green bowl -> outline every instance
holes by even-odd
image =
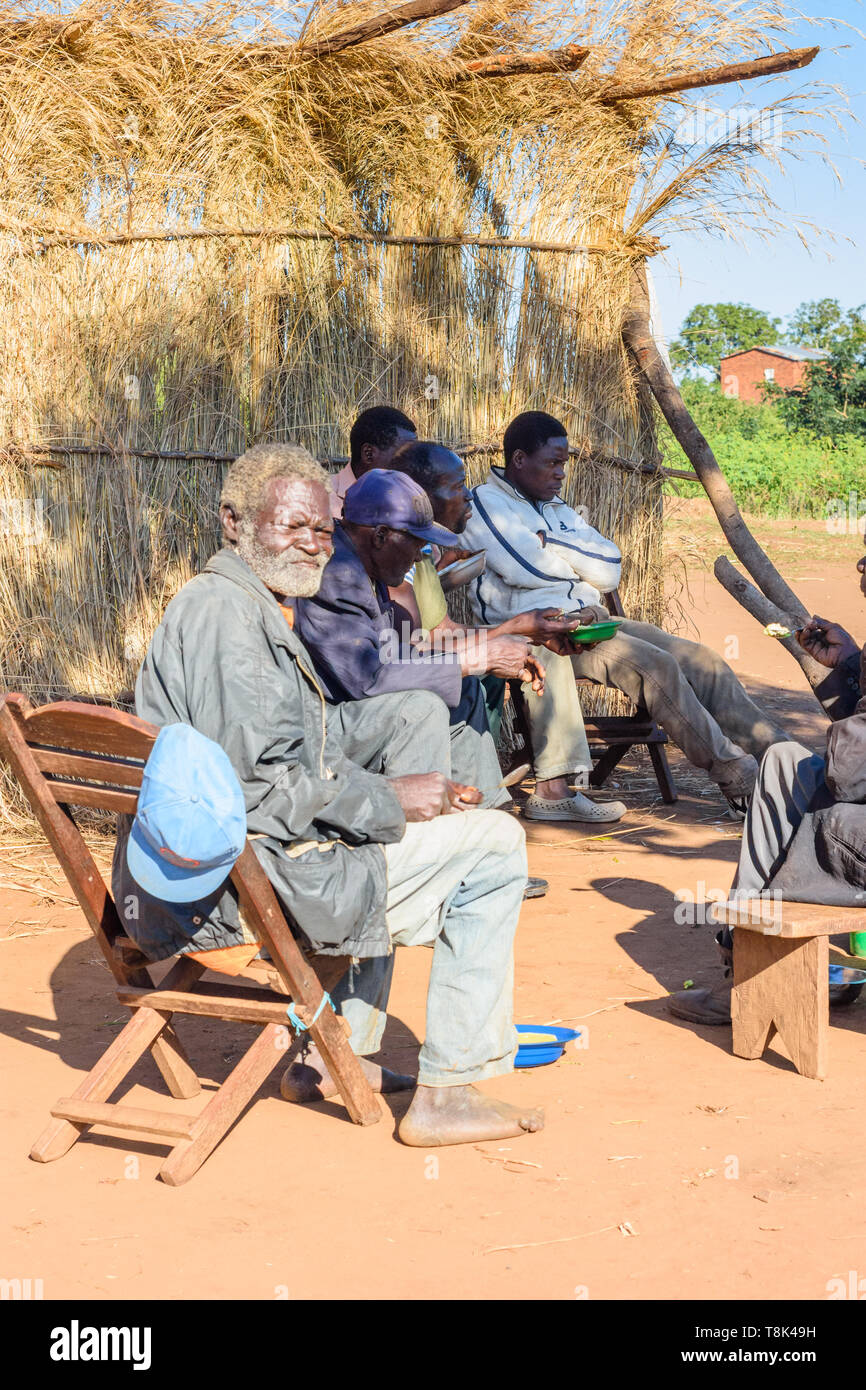
[[[570,634],[571,640],[578,644],[590,643],[607,640],[615,636],[623,619],[618,617],[613,617],[608,620],[593,623],[573,630]]]

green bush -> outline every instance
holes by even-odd
[[[849,492],[866,499],[866,441],[852,435],[839,437],[835,443],[802,430],[789,430],[774,406],[752,404],[725,397],[716,385],[686,380],[681,389],[688,408],[710,444],[741,508],[769,515],[789,514],[827,517],[838,513],[841,504],[847,508]],[[688,467],[688,461],[664,421],[658,434],[665,465],[672,468]],[[669,479],[666,490],[684,496],[701,496],[701,484]]]

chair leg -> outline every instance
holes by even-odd
[[[589,785],[593,788],[599,788],[603,785],[632,746],[628,744],[610,745],[599,758],[595,764],[589,776]]]
[[[169,1185],[178,1187],[190,1179],[213,1151],[259,1089],[275,1066],[286,1061],[286,1049],[281,1045],[284,1032],[282,1025],[272,1023],[264,1026],[255,1041],[195,1121],[191,1138],[176,1145],[160,1170],[159,1177]]]
[[[72,1094],[72,1098],[99,1102],[107,1100],[135,1063],[153,1045],[172,1016],[146,1007],[138,1009],[94,1067]],[[61,1157],[73,1146],[87,1125],[62,1119],[53,1119],[36,1140],[30,1152],[30,1157],[37,1162],[49,1162]]]
[[[787,939],[742,929],[734,930],[734,985],[732,999],[733,1049],[736,1056],[759,1058],[777,1030],[780,1034],[799,1073],[807,1078],[820,1079],[826,1075],[829,1033],[828,937]]]
[[[663,801],[667,804],[674,804],[678,799],[678,795],[669,764],[664,746],[660,743],[649,743],[647,746]]]
[[[200,1082],[190,1063],[185,1050],[172,1023],[168,1022],[150,1048],[153,1059],[165,1081],[170,1095],[175,1098],[186,1099],[197,1096],[201,1089]],[[205,971],[203,965],[182,955],[170,968],[161,984],[162,988],[185,990],[193,986]],[[134,972],[130,971],[127,978],[130,984],[147,988],[154,988],[154,982],[149,968]]]
[[[157,1037],[151,1046],[151,1054],[166,1083],[171,1096],[180,1099],[187,1099],[197,1096],[201,1090],[199,1079],[190,1064],[184,1048],[171,1023],[167,1023],[161,1034]]]

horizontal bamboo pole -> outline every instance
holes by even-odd
[[[62,463],[51,462],[38,456],[50,453],[58,453],[71,456],[154,458],[173,461],[233,462],[238,454],[217,454],[210,451],[169,451],[115,448],[107,445],[70,445],[56,443],[47,445],[37,444],[19,445],[13,444],[0,451],[0,458],[4,453],[10,455],[18,462],[33,462],[39,466],[64,467]]]
[[[637,472],[659,476],[681,478],[691,481],[701,481],[693,470],[678,470],[661,467],[658,462],[629,460],[619,456],[599,454],[591,450],[574,448],[569,450],[569,458],[597,463],[619,468],[624,471]],[[455,452],[462,456],[468,456],[480,454],[501,454],[501,445],[488,443],[479,445],[459,445],[453,446]]]
[[[603,105],[620,101],[662,96],[668,94],[700,87],[743,81],[786,72],[801,68],[811,63],[819,51],[818,46],[790,50],[738,63],[698,70],[665,78],[652,79],[642,82],[621,84],[603,88],[596,97]]]
[[[607,245],[551,242],[528,239],[498,237],[405,235],[349,231],[336,227],[332,229],[304,229],[292,227],[155,229],[150,231],[96,235],[76,232],[46,233],[35,226],[15,225],[8,229],[17,234],[31,234],[40,238],[40,252],[55,247],[100,247],[148,242],[164,242],[216,238],[236,238],[351,242],[400,246],[457,247],[527,250],[565,254],[603,255],[612,254],[641,257],[662,248],[655,238],[644,238],[632,244]]]
[[[329,56],[372,39],[379,38],[413,23],[447,13],[464,6],[469,0],[409,0],[409,2],[374,16],[338,33],[318,39],[303,40],[295,47],[293,56],[303,61]]]
[[[42,456],[52,452],[87,457],[131,457],[185,462],[232,463],[238,454],[219,454],[206,451],[168,451],[114,448],[103,445],[9,445],[6,451],[26,462],[31,462],[36,466],[65,467]],[[569,457],[618,468],[624,471],[699,481],[697,474],[691,471],[664,468],[653,462],[628,460],[617,456],[603,455],[584,450],[570,450]],[[447,445],[462,457],[501,453],[501,445],[487,443],[478,445]],[[318,460],[325,466],[343,467],[350,460],[348,455],[332,455]]]
[[[455,81],[463,81],[472,78],[495,78],[519,75],[531,75],[567,73],[577,70],[585,61],[591,50],[577,45],[566,45],[558,49],[532,53],[511,53],[491,55],[465,63],[462,71],[455,75]]]

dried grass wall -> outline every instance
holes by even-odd
[[[705,0],[590,3],[475,1],[445,17],[323,57],[314,45],[384,6],[334,1],[286,10],[231,3],[196,6],[111,2],[41,19],[21,4],[0,12],[0,505],[0,684],[42,700],[70,692],[114,695],[131,684],[150,633],[169,598],[212,552],[222,461],[258,439],[301,440],[322,458],[344,454],[353,415],[369,404],[392,402],[412,415],[421,434],[464,446],[493,443],[518,410],[543,407],[565,420],[578,453],[567,491],[626,552],[625,597],[634,616],[660,616],[660,481],[604,461],[656,461],[651,411],[636,386],[618,331],[633,264],[656,250],[666,225],[726,226],[731,200],[768,210],[755,162],[736,140],[685,155],[676,131],[685,97],[604,104],[604,84],[721,61],[777,42],[787,23],[782,3],[750,4],[731,13]],[[573,77],[466,79],[466,62],[502,52],[528,53],[583,42],[591,53]],[[588,247],[586,252],[384,244],[393,236],[499,237]],[[804,110],[787,100],[788,139],[795,144]],[[474,481],[490,455],[469,455]]]

